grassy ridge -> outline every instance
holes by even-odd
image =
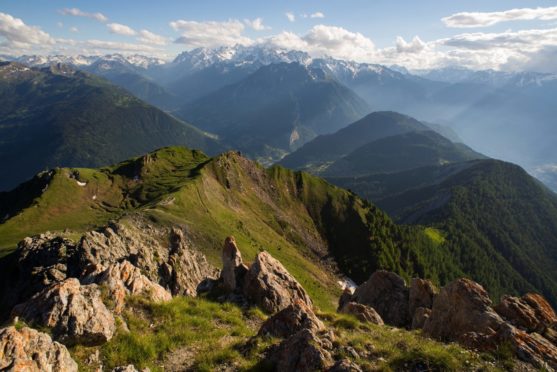
[[[12,193],[4,194],[1,211],[11,210],[13,215],[0,225],[0,244],[5,254],[24,236],[49,230],[62,231],[75,235],[113,219],[126,220],[126,216],[141,213],[159,225],[182,225],[195,246],[206,254],[212,263],[219,267],[222,242],[227,235],[235,235],[245,260],[250,262],[260,250],[266,250],[283,263],[308,291],[316,303],[324,310],[335,308],[340,289],[337,280],[338,269],[360,283],[379,267],[395,271],[406,277],[427,276],[441,283],[458,274],[442,249],[421,229],[396,225],[379,209],[349,192],[308,174],[277,167],[266,169],[233,151],[211,159],[200,152],[172,146],[110,167],[99,169],[57,169],[46,182],[46,187],[38,183],[37,197],[18,203],[19,211],[10,203]]]

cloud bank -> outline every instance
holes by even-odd
[[[457,28],[464,28],[485,27],[494,25],[503,22],[525,20],[553,20],[557,19],[557,6],[555,7],[546,7],[513,9],[504,11],[494,12],[464,12],[458,13],[442,18],[443,23],[448,27]]]

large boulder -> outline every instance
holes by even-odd
[[[381,270],[373,273],[370,278],[356,289],[352,297],[352,301],[370,306],[376,310],[386,324],[401,327],[409,326],[410,322],[409,309],[409,291],[403,278],[394,273]]]
[[[78,368],[77,364],[71,357],[65,346],[52,340],[50,336],[27,327],[18,330],[15,327],[11,326],[6,328],[0,329],[0,370],[5,371],[29,371],[35,372],[52,371],[77,372]]]
[[[111,339],[115,331],[115,320],[113,315],[106,307],[101,298],[101,292],[96,284],[82,285],[76,278],[71,278],[59,283],[55,284],[38,293],[28,301],[17,306],[13,309],[12,316],[18,316],[30,323],[50,328],[55,339],[65,343],[78,343],[88,345],[94,345],[103,343]]]
[[[308,329],[303,329],[280,343],[276,349],[271,352],[270,360],[275,366],[276,371],[297,371],[301,372],[310,371],[321,371],[330,368],[334,362],[330,352],[333,348],[334,335],[324,332],[318,333]]]
[[[384,323],[381,317],[372,307],[354,302],[348,302],[343,305],[339,310],[340,313],[349,314],[354,316],[363,322],[367,322],[379,325],[383,325]]]
[[[430,309],[433,304],[433,300],[438,291],[431,281],[417,278],[413,278],[410,285],[409,292],[409,312],[410,318],[413,318],[414,314],[417,309],[421,307]]]
[[[529,293],[520,298],[509,296],[504,296],[498,305],[494,308],[497,313],[512,324],[528,332],[533,332],[544,333],[548,328],[552,328],[557,322],[557,317],[551,305],[541,296],[537,294]]]
[[[113,310],[116,314],[120,314],[124,308],[126,295],[140,295],[154,302],[164,302],[172,299],[171,294],[158,284],[154,283],[141,273],[141,270],[133,265],[128,261],[124,261],[119,263],[113,264],[104,270],[100,267],[95,268],[93,273],[86,276],[82,281],[84,283],[96,283],[108,288],[111,300],[114,304]]]
[[[270,335],[276,337],[286,338],[294,334],[303,329],[307,329],[313,331],[319,331],[324,329],[324,325],[316,316],[312,310],[303,301],[296,301],[295,303],[290,305],[272,316],[265,321],[261,327],[258,334],[261,335]]]
[[[225,291],[233,291],[242,286],[242,283],[246,273],[248,270],[247,266],[243,264],[241,253],[236,244],[234,237],[227,237],[225,240],[222,252],[222,256],[223,268],[220,276],[222,280]]]
[[[246,274],[243,287],[243,291],[245,295],[250,301],[269,313],[274,313],[279,311],[298,301],[300,301],[311,308],[312,306],[312,301],[301,285],[288,272],[279,261],[275,259],[268,253],[264,251],[259,253],[256,257],[254,262]]]
[[[503,319],[491,308],[491,301],[487,293],[482,286],[468,279],[461,278],[452,282],[443,288],[435,298],[430,316],[426,321],[423,329],[425,334],[442,341],[459,341],[468,338],[468,333],[483,335],[488,337],[495,334],[501,327],[504,323]]]

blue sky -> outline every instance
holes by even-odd
[[[245,1],[198,1],[106,0],[88,1],[0,0],[0,54],[71,54],[136,53],[171,58],[181,51],[200,46],[213,47],[238,43],[246,45],[265,44],[286,48],[301,49],[316,55],[326,54],[336,57],[361,61],[404,65],[411,68],[459,65],[474,68],[523,69],[534,67],[539,70],[550,68],[547,61],[557,46],[557,1],[434,0],[373,0]],[[458,16],[463,12],[473,13],[463,18]]]

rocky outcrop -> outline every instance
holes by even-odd
[[[59,283],[69,278],[86,279],[122,262],[127,261],[140,270],[144,277],[133,276],[132,287],[124,285],[131,293],[142,283],[162,294],[157,288],[146,284],[145,277],[155,285],[160,285],[172,294],[196,295],[198,284],[207,278],[214,278],[218,276],[218,270],[209,265],[204,255],[192,249],[182,229],[157,226],[139,217],[130,217],[124,222],[111,224],[99,230],[86,233],[78,243],[48,233],[25,239],[18,245],[18,249],[0,262],[1,277],[5,279],[0,282],[0,320],[7,318],[15,305],[26,301],[35,294],[54,284]]]
[[[225,240],[222,252],[222,256],[223,268],[220,277],[222,280],[224,289],[230,292],[242,287],[244,277],[248,270],[247,266],[243,264],[241,253],[236,244],[234,237],[227,237]]]
[[[113,315],[106,307],[101,298],[101,294],[96,284],[82,285],[76,278],[71,278],[59,283],[55,284],[38,293],[28,301],[15,307],[12,314],[20,317],[29,323],[51,328],[54,338],[65,343],[78,343],[88,345],[100,344],[111,339],[115,331],[115,321]]]
[[[548,328],[552,328],[557,322],[557,317],[554,311],[548,302],[541,296],[537,294],[529,293],[520,298],[509,296],[504,296],[499,304],[494,308],[496,312],[513,325],[528,332],[533,332],[544,333]]]
[[[134,266],[128,261],[124,261],[119,263],[113,264],[104,270],[100,267],[95,267],[92,273],[87,275],[82,281],[84,283],[96,283],[108,288],[110,300],[115,304],[113,310],[116,314],[120,314],[124,308],[126,295],[140,295],[154,302],[164,302],[172,299],[171,294],[161,286],[151,281],[141,273],[140,269]]]
[[[243,286],[243,291],[248,300],[261,308],[268,313],[274,313],[281,310],[298,301],[300,301],[311,308],[313,303],[301,285],[288,272],[278,260],[274,259],[268,252],[260,252],[246,274]]]
[[[386,271],[375,271],[370,278],[356,289],[352,297],[351,301],[370,306],[380,315],[384,322],[390,325],[401,327],[405,327],[410,324],[409,307],[408,299],[409,297],[409,291],[403,278],[394,273]]]
[[[8,316],[13,306],[26,300],[36,293],[55,283],[62,281],[69,277],[78,275],[76,266],[77,256],[77,245],[72,241],[47,233],[32,237],[28,237],[20,242],[15,252],[2,260],[0,269],[5,276],[0,286],[0,315],[4,318]]]
[[[71,372],[78,371],[78,367],[75,361],[71,358],[70,354],[64,345],[53,341],[49,335],[42,333],[30,328],[25,327],[19,330],[12,326],[6,328],[0,329],[0,370],[13,371],[31,371],[35,372],[50,371],[58,371]]]
[[[319,333],[307,329],[303,329],[281,342],[271,354],[270,361],[274,364],[277,371],[318,371],[325,370],[331,367],[334,363],[331,353],[333,346],[334,337],[332,333],[323,332]]]
[[[502,318],[491,308],[491,301],[487,293],[481,285],[465,278],[454,281],[443,288],[435,299],[430,316],[424,324],[424,333],[434,338],[444,341],[459,341],[467,337],[467,333],[476,333],[481,335],[490,336],[496,333],[504,322]]]
[[[422,308],[430,309],[432,307],[434,298],[438,291],[431,281],[425,279],[413,278],[410,285],[409,292],[409,314],[411,319],[413,318],[416,310],[421,307]]]
[[[135,266],[141,269],[143,274],[153,282],[161,285],[166,288],[174,295],[178,294],[192,296],[196,296],[198,284],[206,278],[216,276],[218,271],[208,264],[204,255],[192,249],[182,230],[177,228],[167,228],[155,226],[140,219],[136,219],[131,223],[124,224],[122,223],[112,224],[100,230],[87,233],[82,239],[80,243],[82,267],[92,264],[108,267],[112,263],[128,260]]]
[[[458,279],[442,289],[434,301],[430,316],[426,319],[423,329],[425,334],[442,341],[456,341],[467,347],[478,349],[483,351],[494,350],[501,344],[510,345],[516,356],[522,360],[540,368],[557,369],[557,346],[537,332],[528,333],[513,326],[494,311],[487,293],[480,284],[467,279]],[[512,311],[520,301],[506,299],[501,309],[509,312],[511,318],[520,320],[524,317],[516,314],[528,314],[523,312]],[[530,299],[537,298],[536,304],[544,303],[535,296],[529,296]],[[552,314],[546,307],[545,315]],[[535,322],[529,324],[540,324]],[[524,310],[524,306],[519,309]]]
[[[284,338],[288,337],[303,329],[307,329],[311,331],[316,332],[325,329],[324,325],[316,316],[312,310],[303,301],[296,301],[295,303],[290,305],[272,316],[265,321],[261,327],[258,334]]]
[[[372,307],[361,304],[354,302],[349,302],[345,304],[340,308],[338,312],[353,315],[361,321],[363,322],[367,322],[379,325],[383,325],[384,323],[381,317]]]

